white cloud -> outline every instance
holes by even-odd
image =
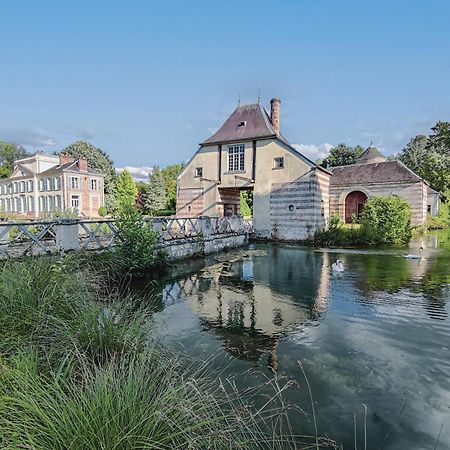
[[[122,172],[123,170],[127,170],[135,181],[147,181],[149,176],[152,172],[152,167],[143,166],[141,167],[126,166],[124,167],[115,169],[118,174]]]
[[[12,127],[4,126],[0,128],[0,139],[6,141],[10,141],[23,146],[39,147],[56,146],[56,140],[48,135],[47,133],[35,127]]]
[[[315,162],[319,159],[323,159],[327,157],[330,151],[334,146],[328,143],[324,143],[319,145],[311,144],[293,144],[292,146],[303,155]]]

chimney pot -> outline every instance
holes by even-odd
[[[280,134],[280,106],[281,100],[277,98],[273,98],[270,103],[271,103],[271,120],[272,126],[277,135]]]
[[[64,153],[60,153],[59,158],[60,165],[67,164],[65,163],[73,162],[73,158],[68,154]]]

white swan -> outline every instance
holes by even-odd
[[[419,255],[415,254],[407,254],[401,255],[406,259],[421,259],[422,257],[422,255],[423,247],[420,247],[419,250]]]
[[[332,271],[337,272],[343,272],[344,270],[344,266],[341,260],[337,260],[336,262],[332,264]]]

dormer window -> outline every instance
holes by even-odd
[[[238,127],[245,127],[247,122],[248,121],[241,121],[238,125]]]
[[[202,177],[203,175],[203,168],[201,167],[196,167],[195,172],[195,177]]]

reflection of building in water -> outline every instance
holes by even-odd
[[[180,291],[187,304],[200,318],[204,327],[211,330],[220,337],[226,349],[235,356],[250,360],[258,360],[263,352],[269,352],[270,365],[276,366],[276,340],[301,324],[315,318],[327,305],[329,276],[328,256],[309,251],[299,251],[298,247],[270,247],[265,257],[253,256],[251,252],[231,262],[226,261],[207,267],[201,272],[177,283],[184,283]]]

